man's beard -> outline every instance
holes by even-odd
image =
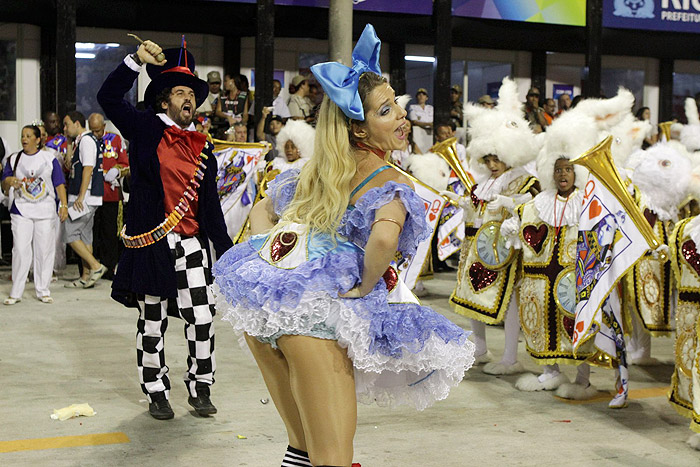
[[[189,117],[182,116],[182,107],[176,109],[174,106],[170,105],[167,113],[168,117],[172,119],[176,124],[182,128],[186,128],[191,124],[194,119],[194,104],[191,104],[191,109],[189,113]]]

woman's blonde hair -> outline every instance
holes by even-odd
[[[313,156],[303,168],[299,176],[294,197],[283,213],[278,227],[294,222],[306,225],[314,230],[334,235],[340,224],[343,215],[350,201],[351,187],[350,183],[356,171],[357,167],[351,143],[355,141],[352,131],[352,124],[363,126],[363,122],[348,119],[339,107],[326,96],[318,113]],[[369,72],[363,74],[360,78],[358,90],[366,114],[368,110],[366,106],[367,96],[377,86],[387,81],[379,75]]]

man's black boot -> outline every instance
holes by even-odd
[[[149,412],[152,417],[159,420],[166,420],[174,418],[174,413],[170,405],[168,400],[165,399],[161,400],[157,400],[153,402],[149,403]]]
[[[202,393],[200,392],[196,398],[191,396],[188,397],[188,402],[195,410],[197,414],[204,417],[215,414],[217,413],[217,409],[212,403],[208,394]]]

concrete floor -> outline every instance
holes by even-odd
[[[284,429],[272,403],[261,403],[269,397],[254,362],[241,351],[227,323],[217,322],[217,379],[212,395],[220,413],[207,419],[196,417],[187,405],[184,385],[178,381],[185,367],[185,342],[180,321],[171,321],[166,348],[173,386],[170,399],[177,416],[171,421],[156,421],[147,414],[147,404],[137,382],[134,344],[136,313],[109,300],[109,282],[101,282],[93,290],[68,290],[61,281],[51,287],[56,303],[47,306],[34,299],[34,287],[29,283],[22,302],[12,307],[0,306],[0,370],[3,392],[0,402],[0,466],[104,466],[157,465],[180,466],[279,466],[286,444]],[[413,410],[360,406],[354,458],[364,467],[389,466],[546,465],[584,466],[589,465],[680,466],[700,465],[700,454],[683,443],[689,436],[688,422],[673,410],[664,396],[672,371],[672,342],[668,339],[653,339],[653,355],[668,364],[650,368],[633,367],[631,373],[632,399],[627,409],[615,411],[606,408],[614,383],[612,371],[593,369],[592,382],[601,391],[599,400],[581,404],[566,403],[553,397],[551,393],[521,393],[513,387],[517,377],[491,377],[474,368],[449,398],[420,413]],[[463,327],[468,327],[467,320],[450,312],[447,303],[455,275],[441,274],[426,284],[431,294],[425,301]],[[53,409],[87,401],[98,415],[59,421],[49,419]],[[495,327],[486,330],[490,347],[498,357],[502,351],[503,329]],[[530,371],[538,370],[520,343],[520,359]],[[0,282],[0,296],[6,297],[11,284],[6,280]],[[50,448],[58,443],[88,446]],[[573,379],[576,370],[566,367],[565,372]],[[108,434],[101,438],[84,435]]]

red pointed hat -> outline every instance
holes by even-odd
[[[151,106],[155,103],[156,96],[164,89],[179,86],[185,86],[190,88],[194,91],[196,100],[196,107],[200,106],[208,96],[209,90],[208,84],[194,75],[195,65],[195,61],[193,55],[186,50],[186,43],[183,36],[183,46],[179,48],[167,49],[162,52],[167,60],[166,64],[162,66],[147,64],[146,70],[151,80],[146,89],[144,99],[146,105]]]

